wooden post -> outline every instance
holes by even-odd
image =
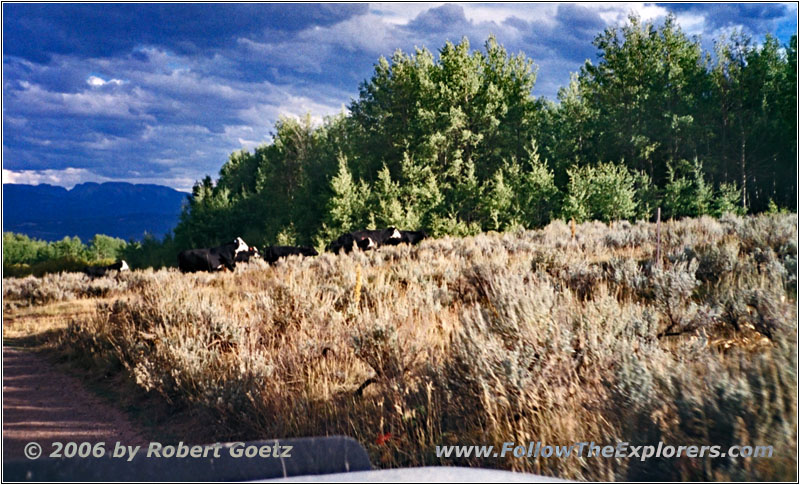
[[[575,239],[575,232],[576,232],[574,216],[571,220],[570,226],[571,228],[571,236],[573,242]]]
[[[659,268],[661,267],[661,210],[658,206],[656,215],[657,235],[656,260],[656,267]]]
[[[359,309],[360,299],[361,295],[362,281],[362,269],[359,263],[356,268],[356,280],[354,289],[353,300],[353,307],[357,312]]]

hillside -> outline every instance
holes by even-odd
[[[77,236],[83,241],[89,241],[96,233],[124,239],[141,239],[146,232],[159,237],[176,226],[186,194],[164,186],[148,184],[134,184],[119,182],[107,182],[102,184],[94,183],[79,184],[70,190],[58,186],[46,185],[3,184],[3,231],[21,233],[31,237],[50,241],[59,240],[66,236]]]

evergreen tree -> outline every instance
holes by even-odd
[[[328,202],[326,213],[326,218],[319,236],[323,240],[331,241],[343,233],[365,227],[370,215],[368,209],[367,202],[370,198],[370,186],[365,182],[358,182],[354,180],[349,169],[346,157],[342,155],[338,161],[338,172],[331,180],[331,188],[333,195]]]
[[[578,222],[594,219],[609,222],[633,217],[636,212],[635,190],[633,177],[623,164],[601,163],[596,166],[575,166],[568,170],[569,178],[568,191],[564,207],[564,218],[573,218]]]
[[[695,114],[707,85],[706,59],[702,56],[699,41],[689,39],[681,30],[673,16],[669,15],[659,27],[651,22],[643,22],[633,14],[622,28],[612,27],[607,29],[595,39],[594,44],[598,49],[599,62],[596,66],[587,61],[580,74],[590,111],[595,157],[600,160],[624,160],[629,168],[643,170],[659,185],[664,179],[667,163],[683,158],[692,158],[697,154]]]
[[[713,202],[713,193],[712,186],[706,183],[702,168],[702,163],[697,160],[692,163],[682,160],[675,164],[670,164],[668,168],[668,180],[665,187],[663,200],[665,216],[670,218],[695,217],[711,213]]]

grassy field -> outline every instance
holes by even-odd
[[[559,220],[541,230],[428,240],[415,247],[387,247],[373,252],[288,259],[271,267],[252,263],[232,273],[183,275],[174,270],[138,271],[92,281],[79,274],[3,280],[5,332],[9,335],[45,340],[61,356],[110,377],[134,383],[142,393],[155,394],[177,410],[203,412],[205,431],[216,440],[346,434],[364,443],[377,467],[453,464],[512,469],[583,480],[795,480],[797,440],[797,217],[792,214],[690,219],[662,224],[661,262],[656,262],[656,227],[650,223],[582,224],[574,229]],[[435,445],[501,444],[510,441],[562,445],[577,442],[691,445],[773,445],[774,458],[577,459],[527,458],[438,459]],[[58,312],[65,301],[78,311]]]

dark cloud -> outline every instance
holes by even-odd
[[[581,32],[584,35],[595,36],[606,27],[605,23],[596,11],[577,4],[559,4],[555,19],[564,33],[569,33],[576,30]]]
[[[470,26],[470,23],[465,16],[463,8],[461,6],[450,4],[445,5],[428,10],[420,14],[408,24],[408,30],[427,33],[446,32]]]
[[[569,4],[560,4],[558,8],[552,22],[548,24],[537,22],[530,22],[524,40],[532,49],[532,54],[539,57],[546,58],[557,57],[561,59],[573,61],[578,65],[587,59],[593,57],[595,52],[592,42],[597,35],[605,28],[605,24],[596,12],[579,5]]]
[[[705,4],[685,3],[665,3],[658,5],[672,12],[679,13],[691,13],[703,16],[709,30],[715,30],[719,28],[742,25],[752,34],[760,36],[774,30],[775,23],[788,15],[797,15],[797,4],[759,3],[709,3]]]
[[[4,4],[3,11],[3,163],[6,170],[70,171],[64,179],[163,180],[174,187],[186,189],[206,174],[216,174],[231,152],[243,147],[250,149],[269,140],[278,116],[311,114],[317,117],[335,113],[357,95],[359,83],[371,77],[374,64],[381,55],[388,57],[398,48],[411,53],[416,45],[437,52],[447,40],[458,42],[465,36],[473,49],[481,49],[490,33],[511,53],[522,52],[539,66],[534,94],[552,99],[587,58],[594,60],[597,53],[591,42],[608,25],[604,18],[624,19],[628,6],[577,4],[448,4],[428,9],[415,6],[415,15],[389,5],[335,4]],[[783,4],[728,5],[708,4],[666,4],[666,9],[703,18],[703,35],[711,37],[717,27],[742,23],[761,35],[760,27],[774,28],[780,34],[796,32],[796,6]]]
[[[199,53],[206,49],[227,45],[240,36],[257,36],[266,29],[295,33],[314,25],[327,26],[366,12],[369,7],[365,4],[104,4],[28,4],[6,3],[3,7],[4,55],[13,55],[37,62],[46,62],[54,53],[82,57],[106,57],[129,51],[138,45],[157,45],[169,48],[181,53]]]

